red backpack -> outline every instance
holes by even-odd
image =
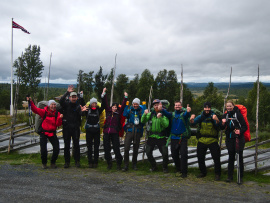
[[[238,104],[234,106],[237,106],[240,112],[243,116],[247,126],[247,130],[244,132],[245,142],[249,142],[251,138],[250,132],[250,128],[247,117],[247,108],[245,106]]]

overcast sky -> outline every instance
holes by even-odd
[[[149,69],[154,76],[162,69],[175,70],[180,81],[181,64],[183,64],[184,72],[184,82],[228,82],[231,66],[233,69],[232,82],[255,82],[257,77],[257,67],[260,66],[260,80],[264,82],[270,82],[270,0],[188,0],[178,1],[172,0],[168,1],[164,0],[117,0],[113,1],[67,0],[6,0],[0,2],[0,45],[0,82],[10,82],[11,69],[11,19],[28,30],[31,34],[26,34],[18,29],[13,29],[13,60],[17,59],[28,45],[39,45],[41,49],[41,57],[44,67],[42,82],[47,74],[50,60],[50,56],[52,52],[51,76],[50,81],[61,83],[75,83],[77,75],[80,69],[86,72],[93,71],[97,72],[102,65],[104,73],[109,73],[115,62],[115,56],[117,53],[116,75],[123,73],[132,78],[136,73],[140,75],[145,68]]]

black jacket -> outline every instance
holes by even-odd
[[[225,117],[226,121],[225,125],[221,125],[221,129],[225,129],[226,139],[226,143],[228,150],[233,150],[234,145],[235,143],[236,135],[234,132],[235,129],[239,129],[240,130],[239,141],[240,150],[243,150],[245,143],[244,133],[247,129],[247,126],[243,116],[240,112],[237,106],[234,106],[234,107],[233,111],[228,112],[224,114],[222,118],[224,119]]]
[[[72,103],[68,100],[66,100],[66,97],[69,96],[69,92],[66,92],[61,98],[59,102],[62,108],[63,112],[63,127],[80,127],[81,123],[81,112],[80,103],[77,101],[76,103]]]

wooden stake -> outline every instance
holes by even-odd
[[[257,164],[258,156],[258,125],[259,121],[258,123],[259,109],[259,93],[260,89],[259,85],[260,87],[259,82],[259,64],[258,66],[258,70],[257,85],[257,98],[256,113],[256,139],[255,154],[255,173],[257,176],[258,168]]]
[[[231,66],[230,76],[230,80],[228,90],[226,95],[224,99],[223,113],[223,115],[225,111],[226,101],[228,97],[230,89],[231,81],[232,72],[232,68]],[[223,135],[223,131],[221,131],[220,136],[220,138],[219,143],[221,149]]]

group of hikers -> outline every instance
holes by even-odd
[[[220,119],[211,108],[211,102],[205,102],[203,106],[203,112],[199,115],[191,114],[191,107],[183,108],[180,101],[174,101],[174,112],[169,112],[166,106],[162,105],[161,100],[157,99],[153,99],[151,111],[147,110],[145,105],[141,105],[140,99],[136,98],[132,101],[132,105],[127,106],[128,93],[124,92],[124,96],[121,106],[117,103],[113,103],[110,107],[107,100],[106,87],[101,94],[102,102],[100,107],[96,98],[90,99],[89,106],[79,100],[77,93],[74,90],[73,86],[69,86],[66,93],[62,96],[59,102],[62,108],[62,114],[56,110],[56,102],[50,99],[45,109],[37,108],[30,97],[27,98],[31,105],[32,111],[40,116],[43,120],[39,129],[42,167],[47,169],[47,138],[53,146],[53,153],[51,157],[51,168],[56,168],[56,162],[59,152],[59,143],[56,133],[57,127],[63,125],[64,150],[64,155],[65,161],[64,168],[70,168],[70,143],[72,137],[73,145],[73,154],[76,167],[80,167],[80,148],[79,144],[80,136],[81,117],[85,115],[86,119],[85,127],[89,169],[98,167],[100,139],[100,116],[105,109],[106,119],[103,128],[103,142],[106,162],[107,160],[108,170],[112,169],[112,164],[111,145],[115,155],[117,170],[129,171],[129,151],[133,143],[132,169],[137,171],[137,159],[140,140],[143,135],[145,125],[146,125],[148,137],[146,141],[145,151],[149,162],[151,166],[150,171],[153,172],[158,170],[157,164],[153,154],[155,147],[159,149],[163,159],[162,165],[164,173],[168,173],[168,144],[171,143],[171,154],[175,166],[176,172],[181,173],[181,178],[186,178],[188,173],[188,140],[190,137],[190,126],[199,125],[198,130],[198,134],[197,155],[200,173],[197,177],[202,178],[207,175],[205,160],[207,149],[209,149],[214,162],[215,170],[215,180],[219,181],[221,176],[220,147],[218,143],[218,133],[220,129],[225,130],[226,138],[226,144],[229,156],[227,182],[233,181],[234,164],[236,152],[239,154],[240,176],[240,183],[243,183],[243,152],[245,141],[243,134],[247,129],[246,123],[238,108],[231,99],[226,102],[226,111]],[[122,128],[121,121],[121,115],[126,118],[126,123],[124,127],[126,132],[124,143],[124,165],[122,169],[123,158],[120,151],[120,147],[119,132]]]

